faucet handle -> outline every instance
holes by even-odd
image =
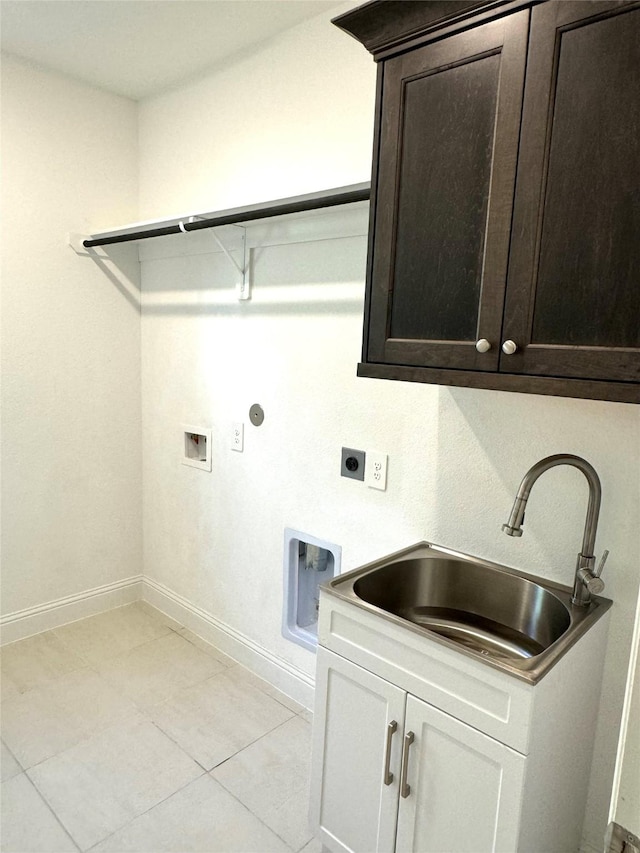
[[[607,559],[609,555],[609,552],[606,548],[603,553],[598,567],[594,574],[594,577],[600,578],[602,572]]]
[[[595,595],[599,595],[605,589],[605,584],[599,576],[590,576],[587,572],[584,577],[583,582],[590,594]]]
[[[586,589],[590,595],[598,595],[603,592],[605,585],[600,576],[608,556],[609,552],[605,550],[602,555],[599,566],[595,571],[591,568],[595,563],[595,556],[585,557],[581,554],[578,557],[578,565],[576,573],[576,582],[579,580]],[[572,603],[582,603],[574,597]]]

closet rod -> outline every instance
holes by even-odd
[[[225,225],[244,223],[276,216],[298,213],[368,200],[370,196],[370,187],[345,191],[322,197],[304,197],[298,200],[289,200],[247,210],[234,212],[196,221],[182,221],[177,224],[150,228],[118,235],[107,236],[82,240],[82,246],[89,248],[187,232]]]

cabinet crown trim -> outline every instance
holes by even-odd
[[[358,40],[377,59],[387,58],[380,55],[401,47],[407,42],[424,36],[450,25],[462,25],[471,17],[477,18],[480,13],[504,13],[525,5],[531,5],[535,0],[516,2],[512,0],[418,0],[373,0],[332,19],[332,23]]]

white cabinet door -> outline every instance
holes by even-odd
[[[525,757],[504,745],[412,696],[408,696],[404,738],[413,732],[414,740],[409,748],[406,774],[410,792],[406,798],[401,795],[399,808],[396,853],[513,853],[517,848]]]
[[[394,853],[401,747],[406,693],[371,673],[318,646],[310,813],[311,825],[319,839],[331,851],[361,853]],[[392,780],[385,774],[387,750],[390,738],[389,764]],[[393,722],[397,728],[392,735]]]

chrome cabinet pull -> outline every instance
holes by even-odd
[[[505,354],[510,355],[514,354],[518,348],[517,344],[511,340],[505,340],[502,345],[502,350]]]
[[[414,740],[415,736],[411,730],[405,736],[403,744],[401,777],[400,790],[401,797],[408,798],[411,790],[410,786],[407,782],[408,769],[409,749]]]
[[[475,345],[476,350],[480,353],[486,353],[491,349],[491,345],[490,341],[484,338],[480,338]]]
[[[393,734],[397,731],[397,722],[393,719],[387,726],[386,746],[384,770],[383,781],[387,786],[392,784],[394,776],[390,769],[391,751]]]

